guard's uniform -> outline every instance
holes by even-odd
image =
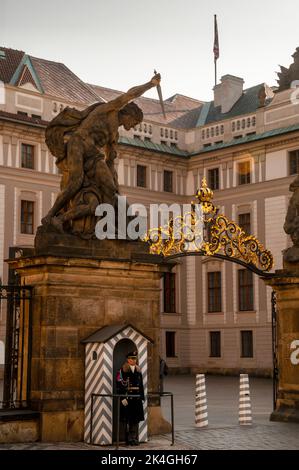
[[[116,380],[117,382],[117,394],[126,394],[126,402],[123,397],[120,400],[120,420],[125,423],[126,429],[126,442],[129,444],[138,444],[138,426],[139,422],[144,420],[144,413],[142,400],[144,400],[144,391],[141,371],[138,365],[131,366],[127,363],[125,363],[118,372]],[[140,395],[140,398],[130,397],[130,395]]]

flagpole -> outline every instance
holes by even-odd
[[[217,60],[219,57],[219,44],[218,29],[217,20],[217,16],[215,13],[214,18],[214,47],[213,45],[214,59],[215,77],[215,87],[217,84]]]

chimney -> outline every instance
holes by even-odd
[[[214,87],[214,107],[221,106],[221,113],[226,113],[230,111],[234,105],[243,94],[243,89],[244,79],[228,74],[221,78],[221,83]]]

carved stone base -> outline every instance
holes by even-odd
[[[296,399],[296,403],[294,402],[292,406],[282,406],[271,413],[270,419],[271,421],[282,422],[290,422],[299,423],[299,396],[297,401]]]
[[[32,333],[33,342],[31,368],[31,408],[41,413],[41,440],[62,441],[60,440],[78,441],[83,439],[83,428],[85,349],[81,341],[105,325],[130,323],[154,340],[154,344],[148,347],[149,390],[157,390],[159,385],[160,287],[161,267],[153,263],[153,257],[147,256],[145,243],[113,240],[97,241],[79,240],[72,236],[50,233],[37,236],[35,256],[9,260],[10,265],[20,274],[22,284],[33,286]],[[165,429],[164,421],[159,407],[159,413],[154,413],[155,423],[149,423],[150,429]]]

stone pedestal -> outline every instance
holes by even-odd
[[[41,412],[40,430],[41,441],[83,441],[84,387],[84,346],[81,341],[103,326],[128,322],[133,324],[154,340],[154,344],[149,346],[149,390],[158,390],[159,372],[159,351],[160,317],[159,307],[161,266],[157,264],[157,259],[146,255],[147,248],[143,243],[112,240],[101,241],[96,252],[91,255],[88,246],[96,242],[86,241],[80,257],[78,253],[80,247],[76,246],[73,256],[71,242],[73,238],[61,240],[60,235],[59,250],[53,247],[45,254],[47,250],[42,247],[36,250],[35,256],[10,261],[11,266],[20,274],[22,284],[34,286],[33,305],[31,388],[31,408]],[[159,415],[159,423],[149,423],[150,429],[169,431],[169,427],[162,417],[159,411],[148,413],[156,420]]]
[[[276,277],[266,281],[266,284],[270,286],[275,290],[277,297],[277,337],[278,383],[276,408],[271,415],[270,419],[273,421],[282,421],[299,422],[299,269],[293,265],[285,263],[284,270],[276,271]]]

